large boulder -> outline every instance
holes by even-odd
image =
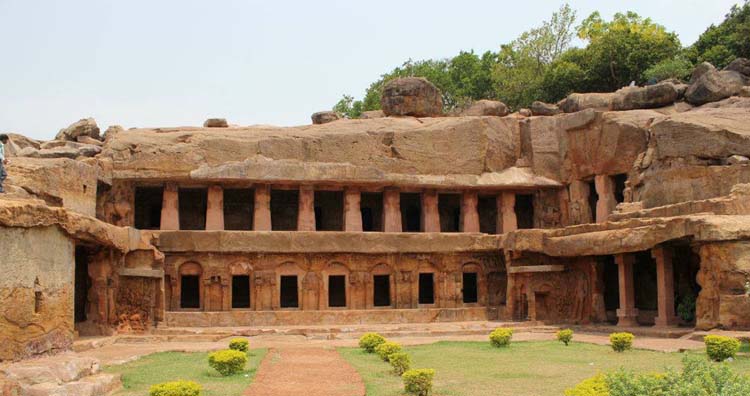
[[[669,82],[664,82],[653,85],[644,87],[629,87],[618,91],[612,102],[612,110],[623,110],[646,109],[657,108],[667,106],[672,104],[678,99],[678,92],[675,86]]]
[[[125,131],[124,127],[123,127],[119,125],[113,125],[108,127],[105,131],[103,135],[103,139],[106,141],[111,139],[112,138],[117,134]]]
[[[479,100],[474,102],[467,108],[461,112],[461,116],[505,116],[509,114],[508,107],[503,102],[490,100]]]
[[[312,114],[311,119],[312,119],[312,123],[316,125],[323,124],[335,121],[340,118],[336,112],[332,111],[323,111]]]
[[[424,78],[416,77],[409,77],[390,80],[383,89],[381,97],[381,107],[385,115],[390,116],[399,116],[432,117],[442,115],[442,101],[441,94],[438,88],[430,82]]]
[[[87,119],[82,119],[61,130],[55,137],[56,140],[63,140],[76,141],[79,136],[88,136],[95,139],[100,140],[100,130],[96,122],[93,118],[85,118]]]
[[[206,128],[224,128],[228,127],[228,124],[226,119],[222,118],[210,118],[205,121],[204,122],[203,126]]]
[[[741,74],[735,71],[722,71],[710,70],[702,75],[697,81],[690,86],[686,92],[685,97],[686,101],[694,105],[700,105],[721,100],[737,94],[741,90],[744,85],[744,80]]]
[[[374,110],[370,111],[366,111],[361,114],[360,118],[363,119],[375,119],[382,118],[386,117],[382,110]]]
[[[538,116],[551,116],[556,115],[562,113],[562,110],[558,106],[554,104],[550,104],[539,101],[534,101],[531,105],[530,110],[533,115]]]
[[[734,71],[740,73],[745,79],[746,83],[750,81],[750,59],[744,58],[738,58],[733,61],[726,67],[723,69],[726,71]]]
[[[707,62],[702,62],[695,67],[690,77],[689,84],[693,84],[704,74],[710,71],[716,71],[716,69],[711,63]]]
[[[581,111],[586,109],[605,110],[609,110],[613,99],[615,97],[615,93],[574,93],[557,103],[559,108],[566,113],[571,113]]]

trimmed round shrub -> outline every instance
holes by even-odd
[[[564,329],[557,332],[556,335],[557,340],[563,343],[567,346],[572,340],[574,332],[570,329]]]
[[[740,349],[740,341],[732,337],[716,335],[706,335],[704,338],[704,342],[706,346],[706,351],[709,358],[715,361],[723,361],[729,358],[733,358]]]
[[[394,373],[400,376],[405,372],[410,369],[411,363],[410,357],[407,353],[403,352],[397,352],[388,356],[388,359],[392,368],[393,368]]]
[[[241,338],[235,338],[231,340],[230,339],[229,348],[232,350],[234,350],[242,352],[248,352],[249,348],[249,342],[247,339]]]
[[[635,338],[633,334],[626,332],[621,332],[619,333],[613,333],[609,335],[610,342],[612,347],[615,352],[621,352],[632,349],[632,345],[634,338]]]
[[[404,384],[404,388],[407,394],[417,396],[427,396],[431,394],[432,388],[432,381],[434,377],[435,371],[434,369],[412,369],[403,373],[402,377]]]
[[[395,342],[386,341],[375,348],[375,351],[382,360],[388,362],[389,360],[389,356],[397,352],[401,352],[402,348],[401,345]]]
[[[595,376],[584,380],[572,388],[566,389],[564,393],[565,396],[609,396],[609,390],[607,384],[605,374],[599,374]]]
[[[509,328],[497,328],[490,333],[489,338],[492,346],[497,347],[502,347],[509,346],[510,344],[513,332],[513,329]]]
[[[217,371],[223,376],[229,376],[243,371],[248,360],[246,353],[230,349],[228,350],[223,350],[211,353],[208,359],[209,365]]]
[[[378,333],[365,333],[359,340],[359,347],[363,349],[368,353],[372,353],[375,352],[376,347],[386,342],[386,339]]]
[[[194,382],[190,381],[179,380],[179,381],[168,382],[154,385],[151,386],[149,392],[149,396],[201,396],[202,389],[200,385]]]

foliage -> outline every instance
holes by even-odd
[[[337,113],[341,116],[347,118],[354,119],[358,118],[362,115],[363,109],[363,102],[359,100],[354,100],[354,97],[347,95],[343,95],[342,99],[334,105],[332,110]]]
[[[564,343],[567,347],[569,344],[572,340],[574,332],[570,329],[564,329],[557,332],[556,335],[557,340]]]
[[[581,89],[577,89],[587,78],[586,73],[580,65],[571,61],[561,58],[549,66],[543,76],[541,82],[541,97],[538,99],[548,102],[556,102],[574,92]],[[565,55],[571,55],[574,51],[570,51]]]
[[[179,381],[168,382],[154,385],[150,387],[149,396],[201,396],[201,391],[202,389],[200,385],[192,381],[179,380]]]
[[[249,342],[247,339],[241,338],[235,338],[231,340],[230,339],[229,347],[230,349],[242,352],[247,352],[249,349]]]
[[[686,322],[690,323],[695,319],[696,299],[694,294],[690,293],[682,297],[681,301],[679,303],[677,308],[677,312],[678,316]]]
[[[616,352],[622,352],[626,350],[631,350],[634,338],[635,338],[633,334],[626,332],[621,332],[617,333],[612,333],[609,337],[612,349]]]
[[[373,353],[378,346],[386,342],[386,339],[378,333],[365,333],[359,340],[359,347],[366,350],[369,353]]]
[[[704,342],[706,346],[706,353],[713,361],[723,361],[729,358],[733,358],[740,349],[740,341],[732,337],[716,335],[708,335],[704,337]]]
[[[608,396],[609,393],[606,381],[606,378],[602,373],[595,376],[584,380],[572,388],[565,390],[565,396]]]
[[[209,365],[221,374],[221,375],[226,376],[232,375],[240,372],[244,369],[248,359],[246,354],[242,352],[230,349],[228,350],[223,350],[211,353],[208,358]]]
[[[394,371],[397,375],[401,375],[405,372],[410,369],[411,365],[411,360],[408,354],[404,352],[397,352],[388,356],[388,359]]]
[[[401,345],[395,342],[386,341],[375,348],[375,351],[382,360],[388,362],[389,360],[389,356],[397,352],[401,352],[402,348]]]
[[[711,25],[687,51],[690,60],[696,63],[707,61],[719,68],[723,68],[737,57],[750,58],[750,22],[750,2],[746,0],[743,5],[734,5],[726,16],[723,22],[718,25]]]
[[[643,78],[648,81],[653,83],[673,78],[683,81],[687,81],[692,73],[694,67],[692,63],[685,58],[680,56],[663,60],[644,71]],[[694,303],[694,296],[693,298],[693,305]]]
[[[489,336],[491,345],[495,347],[502,347],[509,346],[510,344],[513,332],[513,329],[509,328],[497,328],[491,332]]]
[[[427,396],[431,394],[432,386],[432,382],[434,377],[435,371],[434,369],[412,369],[403,373],[402,377],[404,384],[404,389],[407,394],[418,396]]]

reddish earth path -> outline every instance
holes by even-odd
[[[334,349],[314,348],[292,348],[271,349],[261,363],[255,378],[253,382],[247,390],[244,396],[286,396],[293,395],[316,396],[365,396],[365,390],[364,384],[359,374]]]

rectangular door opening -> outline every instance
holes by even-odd
[[[208,191],[207,188],[181,188],[178,190],[179,210],[179,221],[181,230],[205,230],[206,224],[207,198]]]
[[[250,279],[249,275],[236,275],[232,277],[232,308],[250,308]]]
[[[373,283],[374,287],[373,305],[377,307],[391,306],[390,293],[390,275],[374,275]]]
[[[328,294],[329,304],[328,302],[329,307],[346,307],[346,276],[342,275],[330,275],[328,288],[329,296]]]
[[[418,293],[419,299],[419,304],[434,304],[435,301],[434,296],[434,273],[419,273],[419,289]]]
[[[195,309],[200,308],[200,277],[197,275],[182,275],[181,278],[180,308]]]
[[[298,289],[298,280],[296,275],[289,275],[285,276],[280,276],[280,304],[281,308],[299,308]]]
[[[419,193],[400,193],[400,207],[402,219],[402,226],[403,232],[420,232],[422,228],[421,225],[421,211],[422,213],[421,196]]]
[[[225,230],[243,230],[248,231],[253,229],[254,201],[254,189],[224,189],[223,194],[223,210],[224,214]]]
[[[156,230],[160,228],[161,224],[161,215],[163,199],[163,187],[138,187],[135,189],[134,216],[134,226],[138,229],[149,229]]]
[[[478,303],[478,286],[477,273],[473,272],[464,272],[463,275],[463,303],[467,304],[470,303]]]

